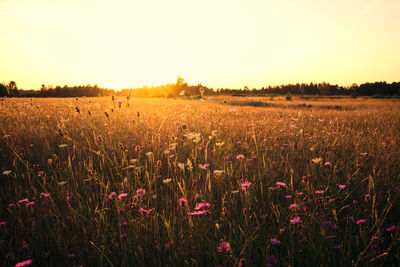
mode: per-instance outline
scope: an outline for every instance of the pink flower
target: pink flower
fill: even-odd
[[[367,194],[364,196],[365,200],[366,201],[372,200],[371,199],[371,198],[370,194]]]
[[[206,169],[211,165],[208,163],[204,164],[200,167],[203,169]]]
[[[137,199],[146,194],[146,190],[144,189],[137,189],[136,192],[135,198],[137,198]]]
[[[339,189],[342,190],[346,188],[346,185],[338,185]]]
[[[242,154],[240,154],[236,156],[236,159],[243,159],[246,157]]]
[[[356,223],[357,225],[365,223],[367,221],[364,219],[359,219],[361,220],[357,220]]]
[[[292,197],[292,195],[285,195],[285,199],[291,199]]]
[[[44,175],[44,171],[39,171],[38,174],[38,176],[43,176]]]
[[[50,193],[42,193],[41,192],[40,197],[45,198],[49,198],[50,197]]]
[[[5,226],[6,226],[7,222],[6,221],[2,221],[1,223],[0,221],[0,227]]]
[[[174,243],[173,239],[172,241],[170,241],[165,245],[165,249],[166,247],[167,249],[171,247]]]
[[[276,182],[276,185],[279,187],[284,187],[287,185],[285,183],[281,182]]]
[[[272,245],[278,245],[276,246],[280,245],[280,240],[279,240],[276,238],[272,238],[270,241]]]
[[[118,199],[121,199],[119,200],[126,198],[127,197],[127,193],[122,193],[118,195]]]
[[[67,256],[68,259],[72,259],[76,257],[77,256],[73,253],[68,253]]]
[[[293,224],[300,224],[302,222],[299,216],[296,217],[290,220],[290,223]]]
[[[299,205],[295,203],[294,204],[290,204],[289,209],[292,210],[298,210],[299,209]]]
[[[127,235],[124,233],[120,235],[120,238],[125,238]]]
[[[18,201],[18,203],[22,203],[20,204],[25,203],[29,202],[28,198],[24,198],[26,199],[22,199]]]
[[[33,201],[31,202],[29,202],[25,203],[26,208],[27,207],[32,206],[36,203]]]
[[[322,194],[325,192],[322,190],[317,190],[316,189],[315,194]]]
[[[202,210],[200,211],[196,211],[188,213],[189,216],[200,216],[205,215],[209,215],[212,213],[208,210]]]
[[[241,187],[244,192],[246,190],[249,189],[252,184],[251,182],[246,181],[242,183],[241,182]]]
[[[267,260],[268,266],[274,266],[278,264],[279,262],[277,258],[273,255],[271,255],[267,257]]]
[[[217,248],[219,253],[220,252],[228,252],[232,249],[230,249],[230,245],[229,242],[220,242],[219,246]]]
[[[11,203],[7,206],[10,208],[17,206],[13,203]]]
[[[209,208],[211,205],[209,203],[203,202],[201,203],[197,203],[194,209],[197,211],[202,209],[205,208]]]
[[[108,199],[111,199],[109,200],[114,199],[112,198],[116,196],[116,192],[113,192],[109,194]]]
[[[151,214],[151,210],[148,210],[141,208],[140,207],[139,211],[142,215],[149,216]]]
[[[120,224],[121,227],[125,227],[129,224],[125,221],[121,223]]]
[[[178,202],[180,206],[184,206],[187,205],[187,200],[186,199],[182,197],[182,198],[179,199]]]
[[[333,166],[332,165],[330,162],[325,162],[324,166],[329,167]]]
[[[30,260],[27,260],[20,262],[15,265],[15,267],[24,267],[30,265],[32,262],[32,260],[28,259]]]
[[[102,137],[103,136],[99,135],[98,134],[97,139],[100,143],[101,142],[103,141]]]

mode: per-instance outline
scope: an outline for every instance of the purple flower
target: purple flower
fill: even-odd
[[[272,245],[276,245],[279,246],[280,244],[280,240],[279,240],[276,238],[272,238],[271,240],[270,238],[270,242]]]
[[[269,266],[274,266],[278,264],[279,262],[277,258],[273,255],[271,255],[267,257],[267,262]]]
[[[386,231],[393,234],[396,232],[396,226],[393,225],[393,226],[386,228]]]

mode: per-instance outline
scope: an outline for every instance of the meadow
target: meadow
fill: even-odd
[[[396,100],[356,99],[295,99],[289,102],[281,98],[239,98],[221,96],[203,101],[186,99],[69,98],[26,99],[0,99],[0,262],[6,266],[144,266],[400,266],[400,102]]]

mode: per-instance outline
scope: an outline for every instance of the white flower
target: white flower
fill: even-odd
[[[58,183],[60,186],[61,184],[61,186],[66,184],[68,182],[64,181],[62,181]]]
[[[217,141],[216,146],[220,147],[224,145],[224,142],[220,142],[218,143]]]
[[[60,144],[59,146],[60,148],[64,148],[67,147],[67,144]]]
[[[322,159],[321,157],[317,158],[312,159],[312,162],[316,164],[317,164],[321,163]]]
[[[2,175],[3,174],[4,175],[8,175],[13,171],[10,170],[6,170],[8,171],[3,171]]]
[[[153,152],[148,152],[145,154],[149,157],[153,156]]]
[[[222,170],[214,170],[214,175],[218,176],[219,175],[223,174],[225,172]]]
[[[162,182],[165,184],[167,184],[171,182],[173,180],[170,178],[168,179],[164,179]]]

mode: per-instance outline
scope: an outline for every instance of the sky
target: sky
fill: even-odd
[[[0,0],[0,82],[16,81],[19,88],[28,89],[39,89],[42,85],[64,85],[97,84],[102,87],[118,89],[173,83],[180,74],[189,84],[201,84],[214,88],[259,88],[263,86],[302,82],[327,82],[346,86],[355,83],[382,81],[400,81],[400,0],[394,0],[167,0]]]

